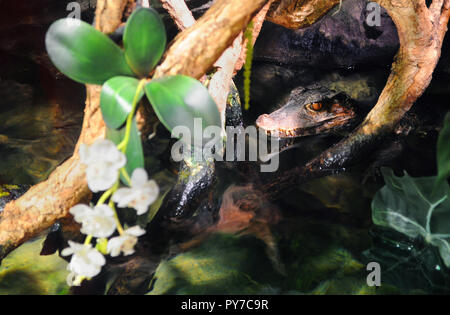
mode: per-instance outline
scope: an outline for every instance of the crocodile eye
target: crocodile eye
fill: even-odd
[[[322,109],[322,103],[313,103],[312,102],[311,107],[314,111],[318,111]]]

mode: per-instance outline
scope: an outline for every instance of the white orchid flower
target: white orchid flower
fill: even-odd
[[[116,146],[112,141],[104,139],[98,139],[91,145],[81,144],[79,151],[81,162],[87,165],[86,173],[88,186],[93,192],[96,192],[108,190],[117,180],[119,176],[119,170],[126,165],[126,157],[122,152],[118,150]]]
[[[75,206],[70,209],[70,213],[74,216],[75,221],[82,224],[80,231],[87,235],[91,235],[97,238],[106,238],[110,236],[115,232],[116,226],[115,213],[109,206],[104,204],[96,206],[93,208],[83,204],[80,204]]]
[[[100,273],[102,267],[106,262],[106,261],[103,255],[89,244],[82,244],[71,241],[68,241],[70,247],[64,249],[61,253],[61,255],[66,256],[72,255],[71,261],[66,268],[71,272],[67,278],[67,283],[72,286],[73,285],[77,285],[80,284],[74,281],[77,277],[82,277],[91,278],[95,276]]]
[[[140,215],[144,214],[148,209],[151,204],[156,200],[159,194],[159,188],[157,184],[154,180],[148,180],[148,176],[146,171],[142,168],[136,168],[133,172],[131,179],[131,188],[121,188],[116,191],[112,197],[112,200],[118,204],[118,206],[122,208],[127,207],[133,208],[137,210],[137,214]]]
[[[145,234],[145,230],[138,226],[134,226],[125,230],[123,234],[119,236],[111,238],[108,242],[107,248],[107,252],[113,257],[118,256],[122,251],[125,256],[133,254],[135,252],[134,247],[138,241],[138,237]]]

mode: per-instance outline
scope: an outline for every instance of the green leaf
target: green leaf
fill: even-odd
[[[194,140],[195,132],[201,132],[210,126],[214,126],[221,127],[221,119],[220,114],[214,101],[209,94],[208,90],[197,80],[187,76],[177,75],[162,78],[150,81],[145,87],[146,94],[154,109],[158,117],[168,130],[171,131],[176,127],[181,126],[188,128],[191,134],[191,144],[197,144]],[[194,130],[194,119],[201,118],[201,130]],[[202,144],[211,139],[202,136]]]
[[[59,70],[70,78],[80,83],[102,84],[112,77],[121,75],[128,76],[135,76],[126,62],[122,49],[118,46],[107,36],[88,24],[80,20],[71,18],[65,18],[56,21],[52,24],[47,32],[45,41],[48,54],[52,61]]]
[[[104,83],[101,93],[100,106],[104,120],[108,127],[116,129],[123,125],[128,115],[131,111],[133,102],[139,82],[136,78],[119,76],[111,79]],[[142,90],[137,101],[141,99],[144,93]]]
[[[437,146],[437,154],[438,176],[438,180],[444,180],[450,177],[450,111],[446,116],[444,120],[444,126],[439,135]]]
[[[126,60],[135,73],[142,77],[147,77],[152,69],[157,65],[164,52],[166,44],[166,34],[164,24],[156,11],[148,8],[140,8],[135,10],[126,23],[123,39]]]
[[[135,119],[134,119],[132,123],[131,129],[130,138],[126,152],[127,163],[125,167],[127,171],[130,176],[136,168],[144,168],[144,157],[142,145],[140,136]],[[122,128],[123,129],[118,130],[107,128],[106,133],[106,138],[112,141],[118,145],[123,139],[125,135],[125,131],[126,127]],[[124,179],[121,174],[122,181],[126,184],[128,184]]]
[[[436,176],[431,177],[413,178],[406,174],[402,177],[396,177],[390,169],[383,168],[382,171],[386,185],[381,190],[377,192],[372,202],[372,219],[375,224],[381,226],[391,228],[412,238],[414,238],[420,235],[429,243],[439,248],[440,253],[443,260],[447,267],[450,267],[450,187],[446,181],[441,182],[439,186],[435,186]]]

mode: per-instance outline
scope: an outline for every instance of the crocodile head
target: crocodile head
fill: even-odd
[[[352,104],[350,98],[344,93],[337,93],[323,88],[319,89],[307,90],[300,88],[293,91],[287,100],[281,108],[269,114],[263,114],[257,118],[256,125],[264,130],[269,134],[281,138],[291,138],[311,135],[331,133],[338,131],[350,126],[355,122],[356,114],[355,108]]]

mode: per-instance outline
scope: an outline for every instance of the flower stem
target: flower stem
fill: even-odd
[[[115,215],[116,225],[117,225],[117,229],[120,235],[122,235],[124,234],[124,230],[122,226],[118,217],[116,209],[114,204],[111,199],[108,204],[113,211]]]
[[[88,235],[85,240],[84,245],[87,245],[91,243],[93,237],[92,235]]]
[[[124,138],[121,143],[117,146],[119,150],[120,150],[124,153],[125,153],[129,142],[131,129],[132,121],[134,117],[137,108],[139,97],[144,85],[147,83],[147,79],[142,79],[139,83],[135,93],[132,105],[132,109],[127,118],[126,125],[126,129]]]
[[[118,189],[119,185],[119,180],[116,181],[116,182],[110,189],[103,193],[103,194],[100,198],[97,203],[97,206],[100,205],[104,204],[107,199]]]
[[[123,168],[121,168],[120,171],[125,180],[130,187],[131,185],[131,179],[125,167]]]

